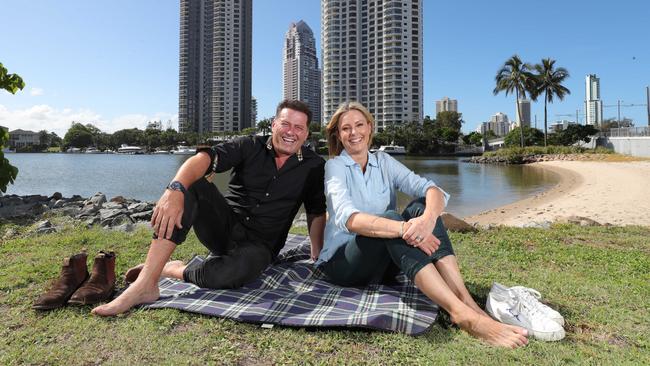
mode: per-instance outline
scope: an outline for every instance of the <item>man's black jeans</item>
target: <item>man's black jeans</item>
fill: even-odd
[[[262,239],[256,237],[247,232],[230,206],[215,185],[202,178],[190,186],[185,197],[184,211],[182,219],[182,229],[174,228],[172,235],[170,240],[178,245],[185,240],[189,230],[193,227],[199,241],[210,250],[210,254],[204,262],[187,266],[183,274],[184,280],[205,288],[223,289],[237,288],[257,278],[272,261],[271,251]]]

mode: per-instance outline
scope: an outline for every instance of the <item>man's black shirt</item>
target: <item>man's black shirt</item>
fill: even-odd
[[[242,137],[215,146],[210,149],[200,149],[209,153],[213,163],[216,156],[216,164],[211,164],[210,171],[221,173],[232,169],[229,190],[224,196],[243,225],[269,246],[275,256],[284,245],[288,232],[300,205],[304,203],[307,214],[324,214],[326,210],[326,201],[324,193],[324,160],[308,148],[301,147],[301,154],[293,154],[278,171],[275,161],[276,154],[271,145],[270,138],[256,137]],[[298,155],[302,155],[300,160]]]

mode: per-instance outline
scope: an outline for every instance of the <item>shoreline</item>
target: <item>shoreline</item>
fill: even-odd
[[[602,225],[610,224],[618,226],[635,225],[650,226],[650,195],[646,193],[645,185],[650,175],[650,162],[644,161],[619,162],[585,161],[549,161],[530,164],[558,175],[559,181],[557,185],[543,192],[519,201],[463,218],[469,223],[483,227],[503,225],[519,227],[528,226],[540,226],[565,219],[570,216],[584,217],[595,221]]]

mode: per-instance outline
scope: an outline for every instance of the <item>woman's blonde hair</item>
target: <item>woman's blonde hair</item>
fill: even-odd
[[[368,149],[371,146],[374,133],[374,119],[368,110],[360,103],[352,101],[354,102],[345,102],[340,105],[330,120],[326,127],[327,140],[329,156],[334,157],[340,155],[344,148],[338,136],[338,128],[340,119],[343,114],[352,110],[356,110],[362,113],[370,125],[370,133],[368,143]]]

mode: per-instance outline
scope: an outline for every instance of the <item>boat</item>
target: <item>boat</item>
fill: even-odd
[[[143,152],[142,148],[135,146],[130,146],[126,144],[122,144],[120,148],[118,148],[117,153],[120,154],[134,155],[135,154],[142,154]]]
[[[170,154],[170,151],[166,150],[157,150],[152,153],[156,155],[160,155],[164,154],[166,155]]]
[[[396,145],[390,144],[392,145],[381,145],[379,149],[376,151],[379,151],[387,153],[391,155],[404,155],[406,154],[406,150],[404,146]]]
[[[82,152],[81,148],[71,147],[69,148],[68,148],[66,152],[69,153],[80,153]]]
[[[100,154],[103,152],[93,147],[88,147],[84,152],[84,153],[89,154]]]
[[[176,149],[171,151],[172,154],[179,155],[193,155],[197,152],[195,148],[189,148],[188,146],[184,145],[178,145]]]

